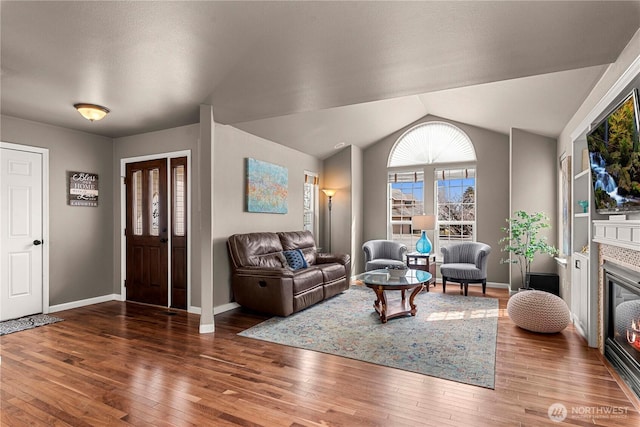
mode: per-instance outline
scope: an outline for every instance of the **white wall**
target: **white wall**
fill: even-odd
[[[583,121],[616,82],[636,59],[640,54],[640,28],[621,53],[615,63],[611,64],[601,78],[562,131],[558,139],[558,158],[563,152],[572,153],[572,146],[571,133],[577,130],[578,125]]]

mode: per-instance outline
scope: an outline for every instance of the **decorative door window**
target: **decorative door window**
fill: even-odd
[[[174,202],[172,216],[173,214],[173,233],[177,236],[185,236],[185,219],[186,215],[185,196],[185,165],[179,165],[173,168],[173,198]]]
[[[150,214],[151,215],[150,222],[150,227],[149,234],[153,236],[158,236],[159,234],[160,201],[159,198],[159,169],[153,169],[149,171],[149,178],[151,183],[150,190],[151,209]]]
[[[143,192],[142,171],[138,170],[138,171],[133,172],[132,176],[133,184],[133,202],[132,206],[133,210],[133,219],[134,225],[133,234],[139,236],[143,234],[143,218],[142,214],[143,210],[143,198],[142,194]]]

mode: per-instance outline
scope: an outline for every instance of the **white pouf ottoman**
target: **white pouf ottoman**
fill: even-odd
[[[561,331],[568,326],[571,320],[569,308],[562,298],[544,291],[528,290],[526,291],[521,291],[510,298],[508,302],[507,309],[508,314],[515,324],[521,328],[527,330],[534,332],[547,333],[556,333]]]

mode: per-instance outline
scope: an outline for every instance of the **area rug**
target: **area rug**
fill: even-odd
[[[493,298],[422,292],[416,297],[417,315],[392,319],[383,325],[373,307],[375,295],[371,289],[361,286],[353,286],[342,294],[285,318],[274,317],[240,333],[242,336],[315,351],[332,354],[463,383],[494,389],[496,343],[499,308],[497,299]],[[399,297],[400,292],[387,292],[388,298]]]
[[[17,319],[0,322],[0,336],[33,328],[62,321],[62,319],[44,314],[38,314]]]

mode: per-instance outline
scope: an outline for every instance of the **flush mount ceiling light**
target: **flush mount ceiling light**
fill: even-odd
[[[74,104],[74,106],[83,117],[92,122],[94,121],[102,119],[111,111],[105,107],[93,104],[82,103]]]

